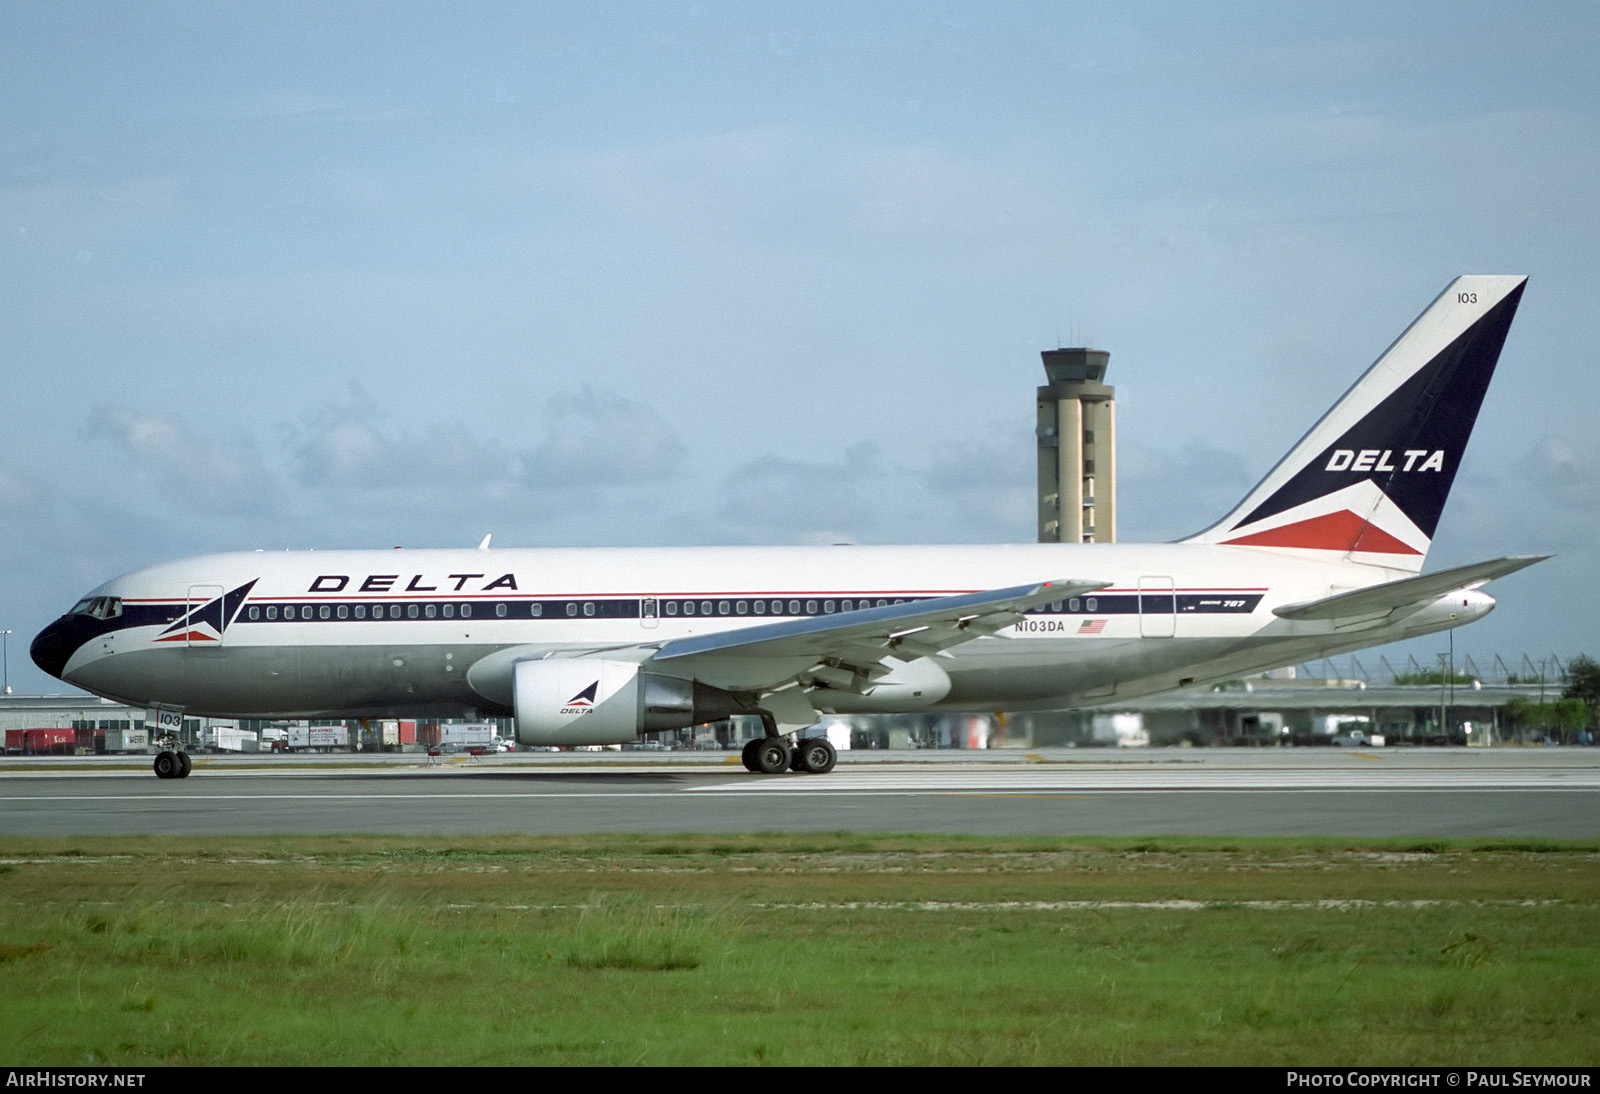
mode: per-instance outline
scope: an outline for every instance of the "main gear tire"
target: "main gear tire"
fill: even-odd
[[[826,774],[832,771],[837,762],[837,752],[833,745],[823,736],[802,740],[797,747],[793,764],[795,770],[815,774]]]
[[[756,738],[746,743],[743,747],[741,753],[741,762],[746,769],[753,773],[760,773],[761,771],[757,758],[757,754],[762,744],[762,738]]]
[[[756,751],[757,771],[764,774],[775,774],[783,772],[790,767],[792,756],[790,746],[783,738],[765,737],[760,740],[760,745]]]

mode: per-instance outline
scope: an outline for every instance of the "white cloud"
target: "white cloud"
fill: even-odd
[[[174,499],[199,511],[229,514],[270,513],[278,507],[280,491],[274,476],[263,464],[251,439],[223,422],[191,421],[142,412],[129,407],[102,403],[95,406],[86,427],[87,435],[104,437],[121,450],[134,471],[147,476]],[[114,486],[118,468],[112,470],[105,485]]]
[[[309,489],[374,493],[398,491],[415,495],[419,500],[431,492],[474,495],[501,492],[514,485],[519,464],[503,443],[463,422],[431,422],[419,430],[413,418],[401,426],[358,384],[352,384],[348,399],[327,405],[313,417],[311,426],[298,432],[293,448],[297,479]]]
[[[586,388],[577,393],[557,395],[549,401],[546,415],[548,435],[542,444],[526,454],[524,478],[528,485],[540,490],[549,490],[662,482],[678,476],[688,450],[671,425],[644,403]]]

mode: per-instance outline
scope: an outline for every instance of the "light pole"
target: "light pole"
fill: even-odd
[[[0,694],[10,695],[8,668],[8,636],[13,632],[9,630],[0,630],[0,672],[3,672],[3,689]]]

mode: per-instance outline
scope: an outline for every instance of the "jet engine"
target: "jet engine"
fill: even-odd
[[[643,734],[680,729],[726,718],[745,709],[731,693],[698,682],[644,671],[635,663],[586,657],[523,661],[514,665],[513,703],[518,741],[525,745],[572,745],[617,744],[635,741]]]

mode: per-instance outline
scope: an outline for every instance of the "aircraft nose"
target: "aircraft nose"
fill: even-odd
[[[53,677],[61,680],[66,663],[79,644],[67,619],[61,618],[50,624],[35,637],[30,647],[30,656],[38,667]]]

